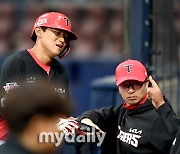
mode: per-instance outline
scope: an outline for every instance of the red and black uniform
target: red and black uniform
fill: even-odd
[[[24,50],[16,53],[8,57],[7,57],[2,66],[1,70],[0,83],[0,87],[1,103],[0,107],[2,110],[4,105],[5,107],[5,101],[3,101],[3,94],[11,89],[15,87],[20,86],[19,84],[22,82],[28,83],[32,83],[36,84],[38,82],[43,80],[47,81],[47,84],[51,82],[52,82],[56,83],[56,87],[54,87],[56,91],[63,95],[67,98],[68,97],[69,99],[68,86],[68,80],[67,73],[64,66],[56,59],[54,57],[50,65],[46,65],[41,62],[33,53],[31,49],[28,50]],[[0,140],[6,140],[8,131],[7,132],[7,127],[2,117],[0,119]],[[0,113],[1,116],[3,114],[1,113]],[[37,93],[36,90],[35,93]]]
[[[101,146],[101,154],[141,154],[139,153],[147,154],[168,154],[175,134],[175,128],[177,124],[176,114],[174,112],[171,107],[167,102],[163,105],[157,110],[155,109],[150,100],[146,99],[144,103],[132,109],[128,108],[124,105],[120,105],[116,107],[103,107],[105,108],[91,110],[86,112],[79,117],[79,121],[84,118],[89,118],[96,124],[106,133],[105,138]],[[165,109],[166,116],[161,117],[158,112]],[[172,125],[164,125],[165,117],[170,121]]]

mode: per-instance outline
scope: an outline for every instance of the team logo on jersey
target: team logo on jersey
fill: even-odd
[[[120,126],[118,126],[118,128],[120,131],[117,137],[118,138],[123,142],[131,145],[135,147],[138,147],[139,140],[142,136],[141,137],[142,131],[143,130],[134,129],[130,128],[129,131],[129,133],[125,132],[122,131]]]
[[[35,83],[35,77],[28,77],[27,79],[27,83]]]
[[[61,88],[55,88],[55,92],[56,91],[61,94],[65,94],[66,92],[66,90]]]
[[[13,83],[6,83],[5,87],[4,85],[3,87],[6,93],[7,92],[8,94],[9,90],[13,89],[17,87],[19,87],[19,85],[15,82],[11,82]]]
[[[135,128],[130,128],[129,131],[131,133],[137,134],[141,135],[142,134],[142,130],[139,130]]]

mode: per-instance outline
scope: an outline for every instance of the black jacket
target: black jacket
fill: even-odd
[[[179,131],[178,131],[176,136],[172,144],[172,145],[171,149],[170,154],[180,154],[180,128]]]
[[[149,99],[144,104],[133,110],[126,110],[122,105],[115,107],[106,107],[104,108],[91,110],[86,112],[80,116],[79,120],[84,119],[82,118],[88,117],[104,131],[107,132],[100,151],[104,154],[141,154],[139,153],[148,154],[168,154],[170,150],[171,144],[173,140],[173,136],[175,132],[174,128],[175,124],[171,126],[167,126],[163,124],[164,119],[159,115],[158,110],[162,110],[160,108],[156,110]],[[161,107],[167,110],[166,118],[171,118],[172,124],[174,121],[176,116],[170,105],[166,103]]]

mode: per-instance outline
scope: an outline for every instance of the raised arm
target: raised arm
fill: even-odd
[[[161,105],[162,105],[166,102],[165,101],[163,97],[163,95],[159,87],[155,81],[153,80],[152,76],[149,76],[149,82],[150,82],[152,86],[147,88],[147,92],[149,97],[152,101],[152,103],[157,110]]]

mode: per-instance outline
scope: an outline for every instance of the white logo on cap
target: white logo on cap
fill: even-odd
[[[47,23],[47,18],[43,19],[40,19],[35,25],[35,27],[39,26],[45,23]]]

